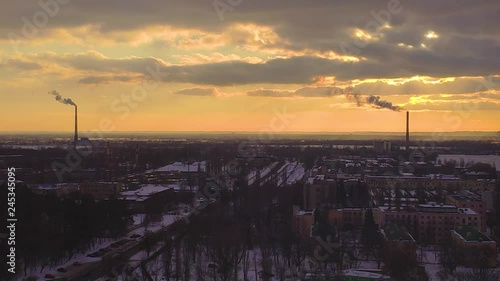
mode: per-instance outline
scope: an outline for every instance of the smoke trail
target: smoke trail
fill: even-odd
[[[389,109],[393,111],[399,111],[402,109],[401,108],[397,106],[392,104],[391,102],[383,100],[380,100],[380,96],[376,96],[372,95],[368,97],[367,96],[366,101],[367,103],[377,108],[384,108]]]
[[[58,92],[54,90],[54,91],[49,92],[49,94],[54,95],[57,101],[67,105],[71,105],[76,107],[77,105],[69,98],[63,98]]]
[[[354,88],[352,86],[345,88],[345,96],[350,100],[356,102],[356,104],[358,107],[362,106],[361,96],[359,92],[354,92]]]

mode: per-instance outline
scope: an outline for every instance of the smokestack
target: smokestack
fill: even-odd
[[[77,114],[77,107],[75,104],[75,124],[74,141],[74,148],[76,149],[77,144],[78,140],[78,131]]]
[[[409,151],[409,140],[410,142],[409,137],[409,111],[407,111],[406,114],[406,151]]]
[[[139,159],[139,146],[137,143],[136,148],[135,163],[136,168],[138,167]]]

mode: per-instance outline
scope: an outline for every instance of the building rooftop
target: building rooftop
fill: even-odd
[[[171,189],[174,189],[175,187],[171,185],[161,185],[148,184],[141,186],[141,188],[134,190],[124,191],[120,193],[120,197],[123,199],[131,201],[143,201],[145,200],[152,195],[161,192]]]
[[[408,231],[403,227],[396,224],[391,224],[381,231],[384,236],[390,241],[415,241],[414,239]]]
[[[311,210],[300,210],[296,212],[296,215],[300,216],[305,215],[313,215],[313,211]]]
[[[495,242],[483,234],[476,228],[472,226],[465,225],[453,230],[452,232],[458,234],[462,240],[463,239],[466,242]]]
[[[358,270],[348,269],[350,270],[346,270],[342,271],[342,275],[346,277],[348,276],[351,277],[355,277],[370,278],[380,280],[390,280],[390,276],[384,275],[382,274],[369,272]]]
[[[193,162],[192,164],[188,164],[180,162],[176,162],[172,164],[161,167],[155,170],[155,172],[205,172],[206,170],[206,161],[202,161],[200,162]]]
[[[458,208],[456,206],[452,205],[439,204],[434,202],[430,202],[426,204],[419,204],[417,209],[421,212],[430,212],[449,213],[454,213],[458,212]]]

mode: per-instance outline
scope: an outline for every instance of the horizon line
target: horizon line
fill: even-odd
[[[128,131],[125,130],[121,131],[100,131],[99,133],[105,134],[122,133],[208,133],[206,134],[215,133],[228,133],[232,134],[245,133],[251,133],[256,134],[263,133],[260,131]],[[367,133],[371,134],[376,133],[381,133],[388,134],[386,133],[397,134],[406,134],[406,131],[287,131],[283,132],[272,132],[278,134],[342,134],[363,133]],[[468,130],[462,131],[441,131],[437,132],[429,131],[410,131],[410,135],[413,133],[425,133],[429,134],[442,133],[500,133],[500,130],[493,130],[489,131],[483,130],[474,131]],[[74,131],[28,131],[1,131],[0,129],[0,134],[30,133],[64,133],[73,134]],[[83,130],[78,132],[84,133],[86,132],[91,133],[94,131],[87,131]]]

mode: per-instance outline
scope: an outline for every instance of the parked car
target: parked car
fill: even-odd
[[[50,279],[55,278],[55,276],[51,274],[47,274],[46,273],[45,278]]]
[[[57,271],[60,272],[64,273],[68,271],[64,268],[58,268]]]
[[[130,238],[135,239],[140,237],[142,236],[138,234],[134,234],[130,236]]]
[[[74,261],[73,266],[80,266],[83,265],[79,262],[75,262]]]

